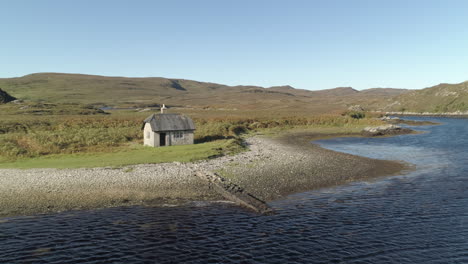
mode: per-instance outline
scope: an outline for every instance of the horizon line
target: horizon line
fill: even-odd
[[[231,87],[246,86],[251,86],[258,87],[266,89],[278,87],[286,87],[288,86],[294,89],[299,90],[317,91],[334,89],[343,88],[350,88],[359,91],[371,89],[392,89],[415,90],[421,90],[426,88],[430,88],[439,85],[454,85],[463,83],[468,81],[464,81],[459,83],[452,83],[442,82],[431,86],[419,88],[381,87],[373,87],[361,89],[354,88],[353,86],[338,86],[330,88],[316,89],[299,88],[288,84],[276,85],[270,86],[268,87],[260,85],[250,84],[238,84],[234,85],[216,82],[210,81],[203,81],[192,79],[188,79],[176,77],[149,76],[132,76],[110,75],[96,74],[82,73],[60,72],[35,72],[20,76],[8,77],[0,77],[0,79],[10,79],[21,78],[26,77],[31,75],[48,74],[76,75],[90,76],[110,78],[117,78],[140,79],[159,78],[163,79],[176,80],[181,80],[199,82],[214,84],[223,85]]]

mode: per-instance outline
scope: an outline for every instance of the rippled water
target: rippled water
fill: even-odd
[[[196,202],[183,207],[129,207],[29,217],[6,218],[0,219],[0,263],[101,263],[105,262],[122,263],[354,263],[468,263],[468,119],[426,119],[444,122],[442,126],[418,127],[429,133],[376,139],[356,138],[344,138],[319,141],[322,146],[335,150],[377,158],[403,160],[416,164],[417,170],[407,175],[386,178],[367,183],[355,183],[345,186],[297,194],[271,204],[279,213],[272,216],[259,216],[227,203],[210,203]]]

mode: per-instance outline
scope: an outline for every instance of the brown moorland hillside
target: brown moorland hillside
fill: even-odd
[[[443,113],[445,112],[468,111],[468,82],[464,82],[457,84],[448,84],[444,83],[431,87],[420,90],[411,91],[397,96],[387,104],[379,108],[380,110],[389,111],[401,111],[422,112]]]
[[[6,78],[0,79],[0,87],[4,87],[15,94],[20,99],[43,102],[58,103],[72,103],[87,104],[96,106],[127,107],[146,107],[164,103],[171,106],[200,109],[253,110],[301,112],[321,113],[340,112],[357,103],[386,104],[390,95],[403,93],[408,91],[401,89],[395,89],[358,91],[350,87],[339,88],[316,91],[297,89],[290,86],[278,86],[267,88],[256,86],[231,86],[220,84],[180,79],[173,79],[157,77],[140,78],[112,77],[92,75],[57,73],[38,73],[16,78]]]

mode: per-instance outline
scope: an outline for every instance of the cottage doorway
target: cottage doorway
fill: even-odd
[[[159,143],[160,146],[165,146],[166,144],[166,133],[160,133],[159,137],[160,141],[160,145]]]

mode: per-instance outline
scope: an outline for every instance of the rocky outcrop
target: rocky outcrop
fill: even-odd
[[[413,130],[407,128],[403,128],[399,126],[390,124],[386,125],[385,125],[374,127],[365,127],[361,133],[364,136],[380,136],[391,135],[408,134],[413,132]]]
[[[10,95],[6,92],[1,89],[0,90],[0,104],[2,104],[10,102],[16,100],[16,98]]]

